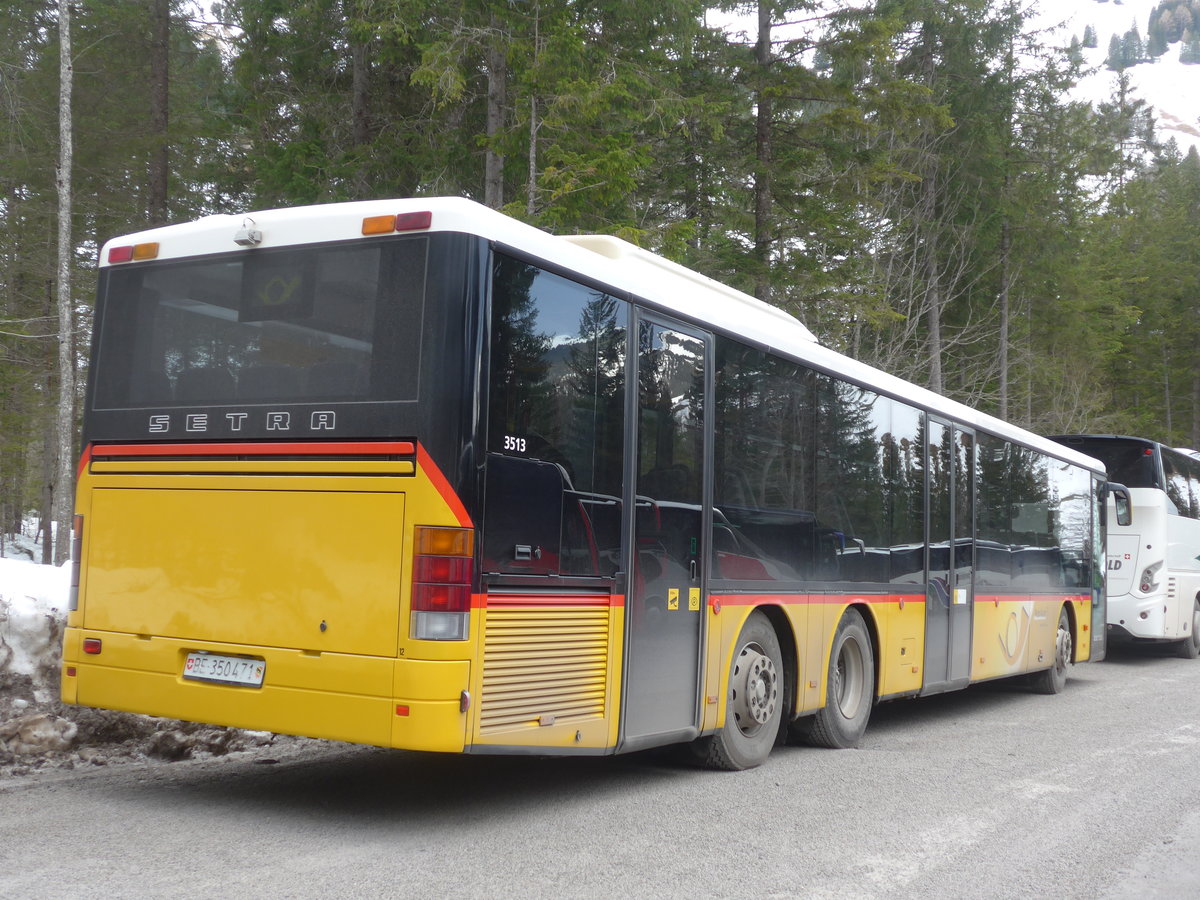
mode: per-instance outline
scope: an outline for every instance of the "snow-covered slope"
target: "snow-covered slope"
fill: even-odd
[[[1055,43],[1067,45],[1073,35],[1081,40],[1088,24],[1097,32],[1097,48],[1084,51],[1086,61],[1095,71],[1080,83],[1073,96],[1097,103],[1113,96],[1117,75],[1104,66],[1111,37],[1124,35],[1135,23],[1143,40],[1147,38],[1149,15],[1161,0],[1039,0],[1038,22],[1045,28],[1063,23]],[[1192,146],[1200,146],[1200,65],[1183,65],[1178,62],[1182,43],[1174,43],[1157,62],[1140,64],[1127,69],[1134,95],[1154,107],[1160,140],[1174,137],[1183,152]]]

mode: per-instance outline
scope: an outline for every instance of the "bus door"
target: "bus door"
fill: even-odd
[[[704,614],[706,545],[711,529],[706,494],[709,441],[705,418],[709,380],[709,339],[704,335],[641,313],[637,321],[636,396],[629,438],[635,450],[626,455],[634,469],[627,479],[626,509],[633,520],[626,523],[632,536],[626,608],[626,649],[623,700],[623,750],[698,736],[701,642]]]
[[[974,433],[930,416],[928,425],[927,460],[929,507],[927,522],[928,566],[924,676],[923,695],[961,688],[969,683],[974,601],[974,514],[975,438]]]

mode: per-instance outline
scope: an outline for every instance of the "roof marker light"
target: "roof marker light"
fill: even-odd
[[[422,211],[398,214],[395,218],[395,231],[405,231],[425,229],[431,227],[432,215],[431,211]]]
[[[390,215],[378,216],[367,217],[362,220],[361,234],[366,235],[387,234],[392,233],[395,229],[396,216]]]
[[[128,246],[110,247],[107,260],[110,263],[120,263],[130,261],[133,257],[133,245],[126,245]]]
[[[159,251],[159,243],[155,242],[148,242],[134,245],[132,249],[132,260],[144,260],[157,258]]]

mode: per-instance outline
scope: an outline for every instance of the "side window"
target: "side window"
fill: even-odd
[[[488,446],[483,551],[485,572],[536,575],[611,576],[619,566],[621,485],[623,448],[627,303],[518,260],[497,254],[493,275],[489,380]]]
[[[1184,457],[1184,464],[1187,474],[1189,488],[1190,508],[1190,517],[1200,519],[1200,460],[1193,457]]]
[[[1166,493],[1176,509],[1177,515],[1194,517],[1193,503],[1187,470],[1187,459],[1165,448],[1161,450]]]
[[[1012,573],[1012,501],[1009,488],[1014,446],[1002,440],[983,433],[978,435],[976,479],[976,587],[1004,587],[1010,584]]]
[[[713,569],[716,578],[764,581],[797,581],[833,567],[832,546],[823,551],[813,505],[815,420],[815,378],[811,371],[718,336],[716,343],[716,378]]]
[[[717,341],[714,545],[717,577],[742,580],[896,581],[921,581],[924,577],[923,543],[924,481],[920,412],[885,397],[720,337]]]
[[[1091,500],[1092,480],[1088,472],[1060,461],[1050,460],[1048,464],[1050,476],[1050,495],[1054,533],[1053,544],[1060,554],[1062,581],[1066,587],[1089,588],[1092,582],[1092,504]]]

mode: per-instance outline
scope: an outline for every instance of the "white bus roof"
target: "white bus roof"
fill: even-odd
[[[613,237],[593,235],[555,236],[464,198],[419,198],[349,202],[205,217],[192,222],[147,230],[109,240],[100,251],[100,266],[139,264],[108,262],[110,248],[157,242],[156,261],[362,238],[364,218],[429,211],[432,224],[422,232],[457,232],[475,235],[508,246],[599,283],[634,295],[664,311],[738,337],[966,424],[1102,473],[1101,463],[1070,449],[821,346],[809,329],[786,312],[675,263]],[[261,232],[261,243],[245,247],[235,244],[235,235],[244,228]]]

